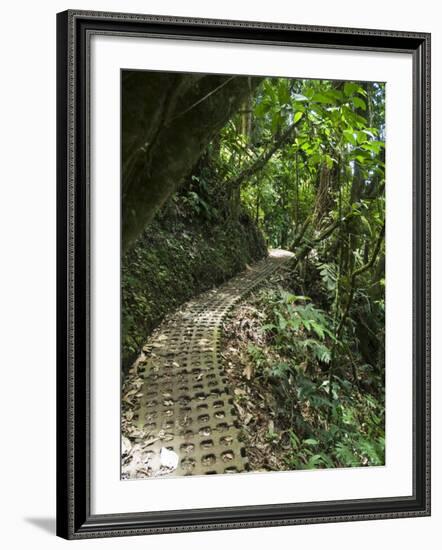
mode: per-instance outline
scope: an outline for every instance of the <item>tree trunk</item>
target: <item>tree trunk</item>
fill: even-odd
[[[131,246],[147,224],[151,222],[155,214],[188,175],[209,143],[239,108],[244,100],[256,87],[262,79],[237,76],[177,74],[127,71],[123,73],[122,84],[122,244],[124,252]]]

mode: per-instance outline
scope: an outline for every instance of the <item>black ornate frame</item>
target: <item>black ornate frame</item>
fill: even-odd
[[[68,539],[205,530],[425,516],[430,514],[430,34],[421,33],[184,18],[159,16],[92,12],[70,10],[57,14],[57,180],[58,184],[57,295],[57,535]],[[412,53],[413,59],[413,141],[414,145],[413,172],[413,343],[414,392],[413,415],[414,490],[412,496],[340,501],[314,502],[274,505],[255,505],[238,507],[94,515],[90,513],[89,428],[90,413],[89,366],[89,133],[88,129],[89,99],[88,84],[90,36],[94,34],[145,36],[200,40]]]

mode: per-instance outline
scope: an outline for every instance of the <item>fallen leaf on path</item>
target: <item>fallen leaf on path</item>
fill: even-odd
[[[244,424],[247,425],[250,423],[253,418],[253,415],[251,413],[247,413],[244,418]]]
[[[132,446],[129,439],[127,437],[123,436],[122,439],[122,454],[129,454],[132,448]]]
[[[249,362],[245,367],[243,371],[243,375],[249,380],[251,379],[253,371],[253,366]]]

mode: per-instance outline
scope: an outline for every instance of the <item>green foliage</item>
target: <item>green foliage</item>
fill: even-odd
[[[205,149],[181,186],[134,248],[123,260],[122,275],[123,329],[123,363],[135,355],[144,339],[166,313],[195,294],[225,280],[265,253],[262,234],[268,247],[287,248],[296,254],[286,288],[263,292],[260,306],[266,317],[261,328],[266,345],[249,344],[247,353],[261,382],[271,388],[278,429],[289,435],[291,449],[286,458],[290,468],[314,468],[384,464],[384,293],[385,287],[383,231],[385,220],[385,87],[383,83],[300,80],[265,77]],[[277,433],[269,429],[268,438],[273,441]]]
[[[296,353],[303,361],[311,354],[321,361],[328,363],[330,359],[330,348],[325,344],[328,340],[332,341],[334,337],[331,330],[331,322],[324,312],[318,309],[312,303],[304,303],[309,299],[303,296],[299,296],[283,291],[271,293],[267,298],[272,314],[270,323],[264,325],[263,329],[271,335],[276,346],[291,350]]]
[[[289,430],[291,450],[286,459],[288,467],[296,469],[343,467],[385,464],[383,374],[373,372],[371,365],[353,365],[354,369],[360,370],[360,378],[353,379],[354,372],[346,362],[341,361],[340,369],[331,372],[332,351],[336,342],[333,330],[333,320],[307,298],[279,289],[262,291],[258,304],[264,309],[266,319],[261,328],[266,337],[266,347],[248,346],[248,353],[265,385],[269,385],[274,396],[279,430]],[[362,390],[359,379],[368,380],[364,373],[371,372],[372,381]],[[343,341],[342,349],[349,345],[346,335]]]
[[[218,165],[228,178],[233,178],[268,149],[270,144],[292,124],[296,124],[295,138],[280,148],[255,176],[247,179],[241,187],[241,202],[261,228],[270,246],[288,247],[295,238],[299,227],[314,208],[317,212],[319,221],[333,215],[332,206],[337,205],[339,195],[345,199],[347,209],[365,193],[372,195],[384,184],[384,85],[374,83],[340,82],[267,78],[262,83],[252,100],[252,118],[245,134],[242,115],[233,118],[220,134],[221,147]],[[322,193],[318,197],[318,190],[324,182],[328,178],[327,200]],[[324,208],[320,209],[319,198],[325,199]],[[378,211],[381,206],[377,200],[375,207]]]

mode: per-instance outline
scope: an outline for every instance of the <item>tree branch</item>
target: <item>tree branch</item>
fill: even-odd
[[[316,237],[312,239],[307,242],[302,246],[301,250],[296,253],[296,258],[297,258],[295,266],[302,260],[313,246],[318,244],[328,237],[333,233],[335,229],[339,227],[340,223],[343,223],[352,217],[355,214],[351,211],[345,216],[341,219],[338,219],[333,222]],[[311,221],[312,216],[308,216],[302,226],[299,233],[291,247],[291,251],[295,252],[295,250],[299,245],[303,238],[306,230]]]
[[[247,167],[235,178],[229,182],[227,184],[230,189],[235,189],[241,185],[245,180],[264,167],[274,154],[284,145],[290,140],[299,121],[298,122],[291,124],[273,144],[268,150],[258,157],[255,163]]]
[[[291,248],[293,250],[297,248],[301,242],[307,229],[310,224],[312,219],[312,215],[308,215],[310,216],[307,216],[301,227],[297,236],[296,236]]]

